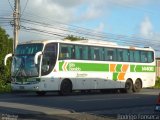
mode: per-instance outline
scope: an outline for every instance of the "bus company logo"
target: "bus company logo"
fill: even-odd
[[[81,68],[80,67],[76,67],[75,63],[71,63],[65,62],[64,63],[62,67],[62,70],[65,71],[81,71]]]
[[[139,65],[131,65],[130,70],[132,72],[155,72],[155,66]]]
[[[148,71],[149,72],[154,71],[154,67],[149,67],[143,66],[142,69],[142,71]]]

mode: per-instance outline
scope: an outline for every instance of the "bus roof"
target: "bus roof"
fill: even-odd
[[[123,48],[137,50],[150,50],[154,51],[153,48],[149,47],[143,47],[127,46],[123,46],[116,44],[118,43],[112,42],[101,40],[91,40],[93,39],[87,40],[80,40],[76,41],[66,40],[68,39],[63,40],[57,39],[59,40],[33,40],[25,42],[19,43],[20,44],[28,44],[37,43],[41,43],[45,44],[53,42],[60,43],[76,44],[87,45],[99,46],[104,47],[110,47],[119,48]]]

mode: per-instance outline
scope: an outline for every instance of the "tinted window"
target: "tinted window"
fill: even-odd
[[[154,60],[154,53],[150,51],[149,53],[148,51],[148,62],[153,62]]]
[[[116,61],[116,49],[112,48],[105,48],[105,60],[108,61]]]
[[[46,75],[50,73],[53,69],[55,65],[57,57],[57,44],[53,43],[49,43],[51,44],[47,44],[45,47],[43,55],[42,64],[42,75]]]
[[[60,44],[60,48],[59,59],[74,59],[75,57],[75,50],[74,45],[64,44]]]
[[[128,62],[129,60],[129,54],[128,50],[124,49],[117,49],[117,60],[121,62],[121,61],[124,62]]]
[[[135,52],[134,50],[134,62],[140,62],[140,51],[136,50]]]
[[[134,51],[132,50],[129,51],[129,56],[130,62],[134,62],[135,61],[134,58]]]
[[[144,51],[141,51],[141,62],[145,63],[148,62],[148,52]]]
[[[31,55],[36,53],[40,51],[42,51],[43,45],[44,44],[21,44],[23,45],[19,45],[17,46],[15,54],[18,55]]]
[[[88,60],[88,46],[76,45],[75,48],[75,58],[80,60],[80,59],[84,60]]]
[[[103,60],[103,56],[102,51],[103,53],[103,48],[97,47],[90,47],[89,56],[90,59],[93,60]]]

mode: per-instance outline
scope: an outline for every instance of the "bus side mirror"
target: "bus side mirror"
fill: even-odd
[[[4,63],[5,67],[7,65],[7,61],[9,57],[12,57],[12,53],[8,54],[5,56]]]
[[[34,59],[34,63],[37,64],[38,64],[38,58],[41,54],[42,56],[42,52],[40,51],[36,53]]]

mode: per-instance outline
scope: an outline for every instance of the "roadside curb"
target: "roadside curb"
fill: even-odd
[[[42,112],[42,115],[38,115],[41,116],[45,117],[46,115],[50,117],[48,118],[54,118],[52,119],[56,118],[56,120],[59,120],[63,119],[68,120],[114,120],[111,118],[107,118],[86,113],[82,112],[84,113],[73,112],[75,111],[71,110],[73,111],[60,109],[54,108],[44,107],[42,106],[30,105],[18,103],[8,102],[0,102],[0,107],[9,108],[19,109],[31,111],[40,113],[41,114]],[[19,116],[23,116],[25,115],[21,115]]]
[[[72,111],[66,110],[54,108],[45,107],[32,105],[23,104],[19,103],[5,102],[0,102],[0,106],[3,107],[11,108],[20,109],[32,111],[37,112],[43,113],[49,115],[50,115],[57,114],[55,115],[60,114],[70,114],[74,112]]]

